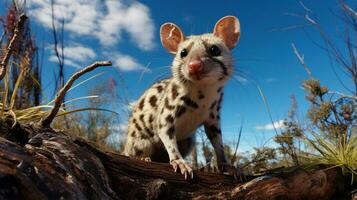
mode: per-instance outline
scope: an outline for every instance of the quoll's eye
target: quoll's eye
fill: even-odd
[[[216,45],[212,45],[209,49],[209,53],[213,56],[217,56],[221,55],[221,50]]]
[[[183,58],[187,56],[188,54],[188,50],[186,48],[182,49],[182,51],[180,53],[181,58]]]

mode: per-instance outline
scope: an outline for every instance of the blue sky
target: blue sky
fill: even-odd
[[[269,117],[255,84],[259,84],[265,94],[274,121],[278,122],[286,117],[290,104],[290,96],[295,95],[298,101],[300,117],[305,117],[308,105],[304,98],[305,94],[301,87],[301,83],[308,77],[294,54],[290,44],[294,43],[304,57],[314,76],[324,84],[335,90],[345,91],[336,78],[327,55],[313,43],[311,39],[321,42],[317,33],[313,28],[309,27],[285,30],[280,30],[288,27],[306,25],[306,21],[302,18],[292,16],[286,13],[292,13],[302,15],[306,12],[299,1],[291,0],[277,0],[263,1],[259,0],[193,1],[164,1],[82,0],[78,1],[63,0],[55,2],[56,25],[64,18],[66,66],[65,72],[67,78],[78,69],[96,60],[111,59],[115,65],[111,68],[98,70],[87,77],[98,72],[106,72],[103,76],[70,93],[68,99],[86,95],[87,88],[113,77],[119,84],[122,76],[127,89],[118,85],[116,89],[118,93],[127,98],[130,102],[134,102],[147,87],[160,78],[169,73],[172,56],[163,49],[160,43],[159,32],[160,25],[169,21],[179,25],[186,35],[203,33],[212,31],[216,21],[226,15],[235,15],[240,19],[241,27],[241,38],[239,44],[233,51],[237,79],[229,81],[225,90],[225,98],[222,113],[222,127],[225,141],[230,141],[236,139],[240,124],[243,119],[243,132],[240,151],[248,150],[255,146],[260,146],[274,136]],[[56,65],[54,61],[52,46],[53,40],[50,27],[51,19],[50,0],[28,0],[28,4],[32,30],[36,37],[38,45],[44,47],[43,69],[45,93],[49,99],[53,93],[53,79],[52,75]],[[329,35],[333,38],[340,38],[341,22],[334,16],[338,9],[337,0],[316,0],[301,2],[314,12],[309,14],[316,17]],[[7,1],[1,1],[0,13],[4,13],[5,6]],[[108,108],[119,109],[118,104],[114,103]],[[123,113],[120,117],[125,124],[126,117]],[[348,79],[339,70],[343,80]],[[350,86],[353,84],[347,81]]]

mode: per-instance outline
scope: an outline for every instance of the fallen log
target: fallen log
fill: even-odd
[[[247,183],[240,183],[228,175],[204,172],[198,170],[194,172],[194,179],[186,181],[182,175],[174,172],[169,164],[142,161],[125,157],[115,153],[104,152],[85,140],[68,136],[65,132],[53,130],[49,128],[38,127],[34,124],[17,125],[12,129],[5,126],[11,122],[5,123],[0,120],[0,161],[0,199],[350,199],[352,195],[349,191],[353,191],[350,184],[345,184],[346,181],[338,168],[306,170],[299,168],[288,170],[282,170],[276,173],[270,173],[257,177],[247,176]]]

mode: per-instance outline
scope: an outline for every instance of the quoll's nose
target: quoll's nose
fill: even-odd
[[[188,66],[189,72],[190,75],[199,74],[201,71],[202,73],[203,68],[203,64],[202,60],[197,59],[199,60],[194,60],[189,62]]]

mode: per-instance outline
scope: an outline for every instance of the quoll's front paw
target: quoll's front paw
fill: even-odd
[[[223,163],[225,164],[222,164],[220,168],[222,173],[225,172],[231,175],[233,175],[236,180],[238,180],[238,178],[241,182],[245,182],[245,178],[246,179],[244,174],[243,173],[240,169],[233,166],[227,163]]]
[[[185,176],[185,179],[186,181],[188,176],[190,176],[192,180],[193,178],[193,171],[190,165],[186,163],[186,161],[182,159],[176,159],[178,160],[173,160],[169,163],[173,166],[175,173],[179,167],[181,174]]]

